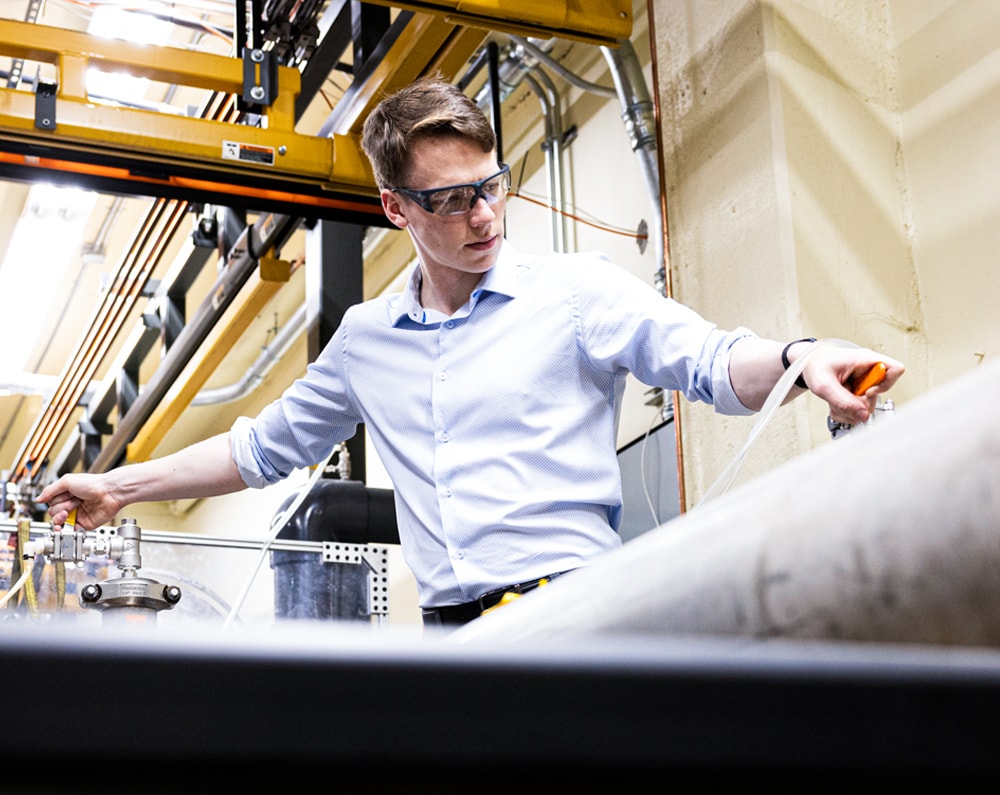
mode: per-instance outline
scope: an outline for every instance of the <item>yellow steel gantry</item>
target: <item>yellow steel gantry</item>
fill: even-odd
[[[87,70],[119,71],[155,81],[239,96],[245,91],[244,62],[239,58],[97,38],[85,33],[12,20],[0,20],[0,55],[54,66],[58,77],[50,92],[0,88],[0,170],[23,172],[41,168],[134,185],[136,194],[183,195],[209,189],[242,197],[252,194],[262,201],[381,216],[370,166],[359,145],[360,122],[377,96],[434,68],[449,76],[456,75],[492,29],[545,38],[555,36],[612,45],[631,34],[632,20],[630,0],[510,0],[436,0],[432,2],[375,2],[417,12],[406,33],[407,45],[392,48],[395,60],[376,65],[377,79],[368,79],[352,98],[353,129],[317,136],[295,131],[295,103],[301,89],[301,75],[295,67],[276,66],[276,96],[263,110],[263,124],[254,126],[100,103],[87,96]]]

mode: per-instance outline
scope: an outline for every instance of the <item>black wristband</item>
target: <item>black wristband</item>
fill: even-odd
[[[788,343],[783,349],[781,353],[781,361],[785,371],[790,367],[791,363],[788,358],[788,350],[794,345],[800,343],[815,343],[818,339],[810,337],[811,338],[802,338]],[[803,389],[809,389],[801,374],[796,378],[795,385]]]

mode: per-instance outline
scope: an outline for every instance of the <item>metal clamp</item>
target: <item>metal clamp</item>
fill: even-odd
[[[243,54],[243,100],[251,107],[272,105],[276,99],[278,86],[277,63],[272,52],[256,48],[245,48]]]

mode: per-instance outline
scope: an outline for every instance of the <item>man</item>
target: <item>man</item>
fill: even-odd
[[[806,350],[808,340],[784,345],[759,338],[747,329],[725,332],[597,255],[525,256],[502,239],[505,202],[510,183],[509,168],[497,161],[495,133],[476,104],[447,82],[426,78],[383,100],[366,121],[363,137],[388,219],[411,235],[419,260],[403,292],[350,307],[334,337],[303,377],[254,419],[238,418],[230,431],[168,456],[101,474],[66,474],[38,495],[57,526],[76,507],[78,524],[87,530],[105,523],[130,503],[211,496],[274,483],[298,468],[319,463],[363,421],[393,483],[403,554],[415,576],[426,623],[464,623],[496,603],[512,585],[521,590],[586,564],[620,545],[621,489],[615,449],[618,415],[627,372],[644,382],[712,404],[719,413],[744,414],[759,410],[788,365]],[[904,371],[901,363],[868,350],[824,345],[813,352],[801,373],[810,390],[828,403],[833,420],[850,424],[866,421],[879,391],[887,390]],[[888,366],[884,381],[859,398],[844,386],[880,361]]]

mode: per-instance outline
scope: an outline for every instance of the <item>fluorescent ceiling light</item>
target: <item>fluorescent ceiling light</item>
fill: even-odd
[[[3,311],[0,315],[0,337],[4,342],[0,349],[0,373],[9,375],[23,370],[35,342],[33,331],[48,318],[61,281],[70,265],[79,255],[83,232],[96,200],[93,192],[38,183],[30,189],[23,213],[16,227],[0,268],[0,294],[3,298]]]
[[[138,44],[164,45],[169,39],[174,26],[169,21],[142,13],[131,13],[132,9],[141,7],[151,12],[158,11],[169,16],[169,9],[161,4],[151,3],[146,5],[125,7],[107,5],[94,7],[87,33],[98,37],[119,39]],[[87,73],[87,91],[90,96],[129,103],[144,97],[150,80],[118,72],[107,72],[91,67]]]

